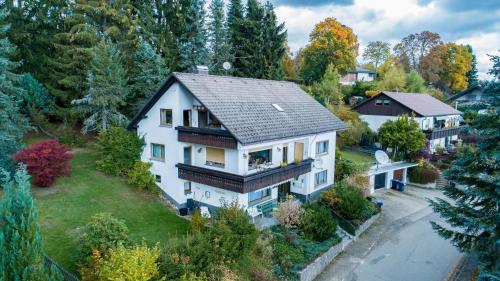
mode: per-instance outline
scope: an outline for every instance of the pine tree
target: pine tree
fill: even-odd
[[[87,80],[89,90],[83,98],[74,100],[71,102],[81,114],[86,118],[83,124],[82,131],[85,134],[90,131],[101,130],[105,131],[114,125],[123,125],[127,120],[125,116],[119,112],[119,107],[124,105],[124,101],[128,94],[127,81],[125,77],[125,71],[122,65],[122,56],[115,44],[103,39],[94,49],[93,58],[91,62]]]
[[[233,75],[238,76],[243,76],[243,72],[244,68],[242,61],[244,56],[243,51],[243,46],[245,38],[245,22],[243,14],[243,8],[241,0],[230,0],[227,18],[228,33],[228,37],[230,52],[230,57],[232,66],[231,71]]]
[[[224,6],[224,0],[212,0],[212,1],[209,7],[210,12],[209,15],[209,21],[208,25],[210,50],[210,73],[219,75],[228,73],[223,67],[223,63],[230,60],[229,54],[229,50],[227,26],[225,21]]]
[[[276,15],[273,7],[271,3],[267,2],[264,8],[265,11],[263,31],[264,51],[265,63],[263,77],[266,79],[279,80],[283,79],[284,75],[283,64],[282,66],[283,59],[287,54],[287,47],[286,43],[287,33],[285,29],[284,23],[278,24]]]
[[[241,61],[241,69],[238,71],[241,76],[246,77],[263,78],[264,76],[265,61],[264,52],[263,22],[264,14],[264,10],[258,0],[248,0],[246,13],[244,21],[244,31],[245,35],[242,41],[240,63]]]
[[[30,191],[30,181],[24,166],[15,173],[14,181],[12,180],[7,172],[3,171],[2,176],[3,197],[0,203],[0,222],[2,226],[0,230],[0,280],[47,280],[47,275],[43,263],[43,256],[41,235],[40,228],[38,221],[38,213]]]
[[[468,45],[466,46],[469,52],[472,56],[471,67],[470,71],[467,72],[466,75],[469,87],[475,86],[479,84],[478,74],[477,67],[477,60],[476,56],[473,51],[472,46]]]
[[[53,105],[54,101],[53,97],[49,95],[48,90],[36,79],[29,73],[25,73],[20,76],[19,82],[19,86],[24,89],[24,95],[22,98],[22,108],[24,109],[25,113],[29,113],[30,110],[39,110],[45,113],[49,113],[53,109]]]
[[[20,64],[12,61],[9,58],[16,50],[15,46],[11,44],[7,38],[5,38],[6,34],[9,29],[9,25],[4,24],[0,26],[0,117],[0,168],[11,170],[13,163],[10,154],[15,152],[21,148],[23,135],[29,128],[28,120],[20,111],[19,105],[25,92],[17,86],[19,80],[19,76],[13,72]],[[6,14],[5,9],[0,9],[0,22],[4,21]]]
[[[206,48],[206,43],[207,39],[204,21],[205,17],[204,4],[204,0],[186,0],[186,4],[184,14],[184,31],[179,38],[180,54],[179,70],[190,72],[196,69],[196,65],[206,65],[208,62],[208,54]]]
[[[444,194],[451,200],[437,199],[430,202],[435,212],[439,213],[451,227],[432,222],[432,227],[443,237],[449,240],[463,252],[477,252],[479,257],[481,273],[478,280],[500,280],[500,198],[499,194],[500,186],[500,176],[499,172],[500,160],[500,145],[500,129],[500,114],[498,110],[500,103],[500,57],[496,56],[492,58],[494,66],[490,72],[496,79],[487,84],[483,92],[489,99],[489,103],[496,109],[488,114],[478,115],[471,126],[482,139],[476,146],[466,146],[459,152],[458,157],[449,169],[444,172],[446,178],[455,183],[444,188]]]
[[[134,60],[135,69],[130,80],[130,94],[127,100],[127,107],[131,110],[129,115],[134,114],[137,110],[141,108],[146,100],[157,91],[169,73],[169,71],[162,57],[157,53],[155,51],[149,43],[142,41],[135,55]]]

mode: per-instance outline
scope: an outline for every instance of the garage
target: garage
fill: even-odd
[[[381,174],[376,174],[375,177],[374,189],[376,190],[381,188],[385,188],[386,184],[386,179],[387,173],[379,173]]]

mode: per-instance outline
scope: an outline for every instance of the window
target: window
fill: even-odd
[[[249,170],[255,169],[260,166],[259,165],[271,163],[272,161],[272,149],[267,149],[265,150],[257,151],[249,153]]]
[[[375,105],[382,105],[383,101],[379,99],[377,99],[375,103]]]
[[[386,99],[384,99],[383,103],[385,106],[389,106],[390,104],[390,100]]]
[[[165,159],[165,149],[164,145],[160,144],[151,143],[151,159],[160,161],[164,161]]]
[[[288,146],[284,146],[282,152],[282,162],[284,163],[288,163]]]
[[[327,170],[326,170],[319,172],[315,174],[315,186],[319,186],[325,184],[327,181]]]
[[[262,190],[250,192],[248,195],[249,197],[248,196],[249,205],[253,205],[271,197],[271,189],[269,188],[267,188]]]
[[[273,107],[280,112],[281,112],[285,111],[277,104],[272,104]]]
[[[206,165],[222,168],[226,167],[225,166],[225,150],[220,148],[206,147]]]
[[[184,182],[184,193],[185,195],[190,194],[192,193],[191,186],[191,182]]]
[[[317,142],[316,145],[316,154],[319,155],[323,154],[327,154],[328,152],[329,141],[328,140],[326,141]]]
[[[159,175],[155,175],[155,178],[156,182],[162,183],[161,182],[161,176]]]
[[[170,109],[160,109],[160,125],[163,126],[172,126],[172,110]]]

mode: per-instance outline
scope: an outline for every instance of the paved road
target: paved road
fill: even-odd
[[[316,280],[321,281],[429,281],[441,281],[447,278],[460,259],[461,255],[451,244],[434,233],[429,223],[430,220],[441,222],[440,217],[431,210],[425,198],[443,197],[439,191],[410,188],[404,193],[389,191],[377,195],[385,201],[382,214],[378,222],[364,235],[360,239],[349,246],[344,253],[335,260]]]

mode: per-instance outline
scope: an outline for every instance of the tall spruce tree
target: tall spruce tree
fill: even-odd
[[[22,147],[22,139],[25,133],[29,128],[28,120],[20,111],[19,105],[25,92],[22,88],[18,87],[19,76],[13,72],[20,64],[9,59],[16,49],[5,36],[9,29],[9,24],[2,24],[0,27],[0,168],[11,170],[13,162],[10,155]],[[0,9],[0,22],[3,22],[6,17],[6,9]]]
[[[227,26],[225,21],[224,4],[224,0],[212,0],[209,7],[209,13],[208,32],[210,55],[210,73],[219,75],[228,73],[223,67],[223,63],[230,60]]]
[[[477,67],[477,60],[476,56],[473,51],[472,46],[468,45],[466,46],[469,52],[472,56],[471,67],[470,71],[467,72],[466,75],[469,87],[476,86],[480,83],[479,82]]]
[[[239,69],[239,73],[244,77],[264,78],[265,61],[264,52],[264,41],[263,30],[264,26],[263,22],[264,16],[264,9],[258,0],[248,0],[247,2],[246,13],[244,21],[244,26],[245,36],[242,41],[241,52],[241,69]]]
[[[82,114],[85,118],[81,132],[85,134],[90,131],[106,130],[115,125],[123,125],[128,119],[119,111],[119,107],[124,105],[124,101],[128,94],[128,90],[125,70],[122,65],[122,56],[116,45],[108,40],[103,40],[94,48],[93,57],[91,62],[87,80],[89,90],[83,98],[73,100],[72,104],[76,106],[77,111]]]
[[[46,270],[44,269],[42,243],[40,228],[38,221],[38,213],[30,191],[30,179],[24,167],[16,171],[14,179],[10,179],[10,173],[0,169],[0,173],[2,178],[3,196],[0,202],[0,223],[2,226],[0,229],[0,280],[31,280],[35,281],[50,280]]]
[[[169,73],[169,70],[163,59],[152,47],[149,43],[142,41],[135,55],[134,60],[135,69],[130,79],[130,93],[127,99],[127,108],[130,110],[127,112],[129,116],[135,114],[136,111],[141,108],[147,99],[156,92]]]
[[[245,32],[245,23],[243,6],[240,0],[230,0],[227,18],[228,33],[228,37],[230,52],[230,58],[232,66],[231,73],[236,76],[243,76],[244,66],[242,61],[244,58],[243,47],[246,35]]]
[[[500,280],[500,168],[500,129],[500,74],[500,57],[496,56],[492,58],[494,64],[493,69],[488,72],[496,78],[485,86],[484,93],[494,110],[487,114],[478,115],[471,126],[481,138],[481,142],[474,146],[466,146],[460,152],[450,168],[444,172],[446,178],[455,183],[444,188],[444,194],[451,200],[437,199],[430,202],[433,209],[441,215],[451,227],[432,222],[432,227],[443,237],[450,240],[456,247],[465,252],[478,252],[481,273],[478,280]]]
[[[183,71],[193,71],[197,65],[207,65],[208,61],[208,55],[206,47],[207,37],[205,26],[205,19],[204,0],[186,0],[184,15],[184,31],[179,38],[180,56],[179,69]]]
[[[284,75],[283,64],[282,66],[283,59],[287,53],[287,47],[286,43],[287,33],[285,29],[284,23],[278,24],[276,14],[275,14],[273,5],[269,2],[267,2],[264,8],[265,12],[263,28],[263,38],[264,45],[263,49],[265,62],[263,77],[266,79],[279,80],[283,79]]]

